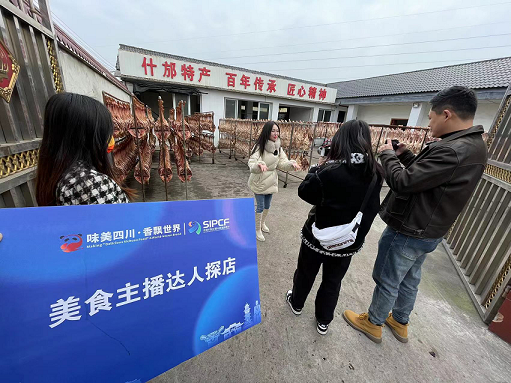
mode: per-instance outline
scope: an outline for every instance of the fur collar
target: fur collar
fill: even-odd
[[[276,156],[279,154],[280,146],[281,148],[281,143],[280,138],[275,141],[269,140],[266,142],[265,149],[266,152],[273,154]]]

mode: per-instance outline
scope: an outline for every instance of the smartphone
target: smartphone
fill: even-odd
[[[391,142],[392,146],[394,150],[394,151],[398,150],[398,146],[399,142],[397,139],[392,139]],[[386,140],[386,143],[388,143],[388,140]]]

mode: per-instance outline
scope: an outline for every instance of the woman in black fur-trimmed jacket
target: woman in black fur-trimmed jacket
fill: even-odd
[[[329,323],[332,321],[340,290],[342,280],[348,269],[352,256],[361,250],[366,236],[379,210],[380,202],[379,196],[383,178],[381,168],[376,161],[372,152],[370,132],[368,124],[360,120],[352,120],[343,124],[332,139],[331,149],[324,164],[312,167],[297,191],[301,199],[315,206],[301,231],[302,242],[297,267],[294,275],[293,288],[287,292],[286,299],[294,314],[300,314],[320,268],[323,264],[323,273],[322,282],[316,297],[315,306],[318,332],[323,335],[327,333]],[[335,251],[324,248],[313,233],[313,226],[320,230],[350,223],[361,208],[367,193],[367,201],[354,243],[348,247]]]

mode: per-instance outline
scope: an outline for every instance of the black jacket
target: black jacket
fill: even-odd
[[[453,134],[446,138],[428,145],[415,157],[410,151],[406,151],[397,158],[393,150],[385,150],[380,156],[381,162],[385,170],[385,179],[391,190],[386,197],[382,205],[380,216],[390,227],[403,234],[418,238],[440,238],[445,235],[469,199],[483,173],[488,157],[486,145],[481,137],[484,132],[483,126],[476,126]]]
[[[354,164],[352,169],[345,164],[336,163],[311,168],[305,179],[299,187],[298,194],[301,199],[315,206],[315,214],[310,215],[302,230],[302,235],[318,249],[323,249],[312,233],[312,225],[314,221],[319,229],[350,223],[358,212],[360,208],[373,177],[364,173],[365,164]],[[351,246],[341,250],[329,252],[339,254],[346,254],[355,252],[361,248],[374,219],[378,213],[380,205],[380,191],[383,178],[377,173],[378,179],[365,209],[355,243]]]

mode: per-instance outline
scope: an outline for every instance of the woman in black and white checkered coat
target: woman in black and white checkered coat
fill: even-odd
[[[43,137],[39,153],[39,159],[36,180],[36,195],[39,206],[123,203],[129,202],[129,196],[133,196],[133,192],[117,182],[113,168],[113,162],[110,153],[113,148],[113,126],[111,114],[103,104],[89,97],[71,93],[60,93],[51,97],[47,103],[45,111]]]

